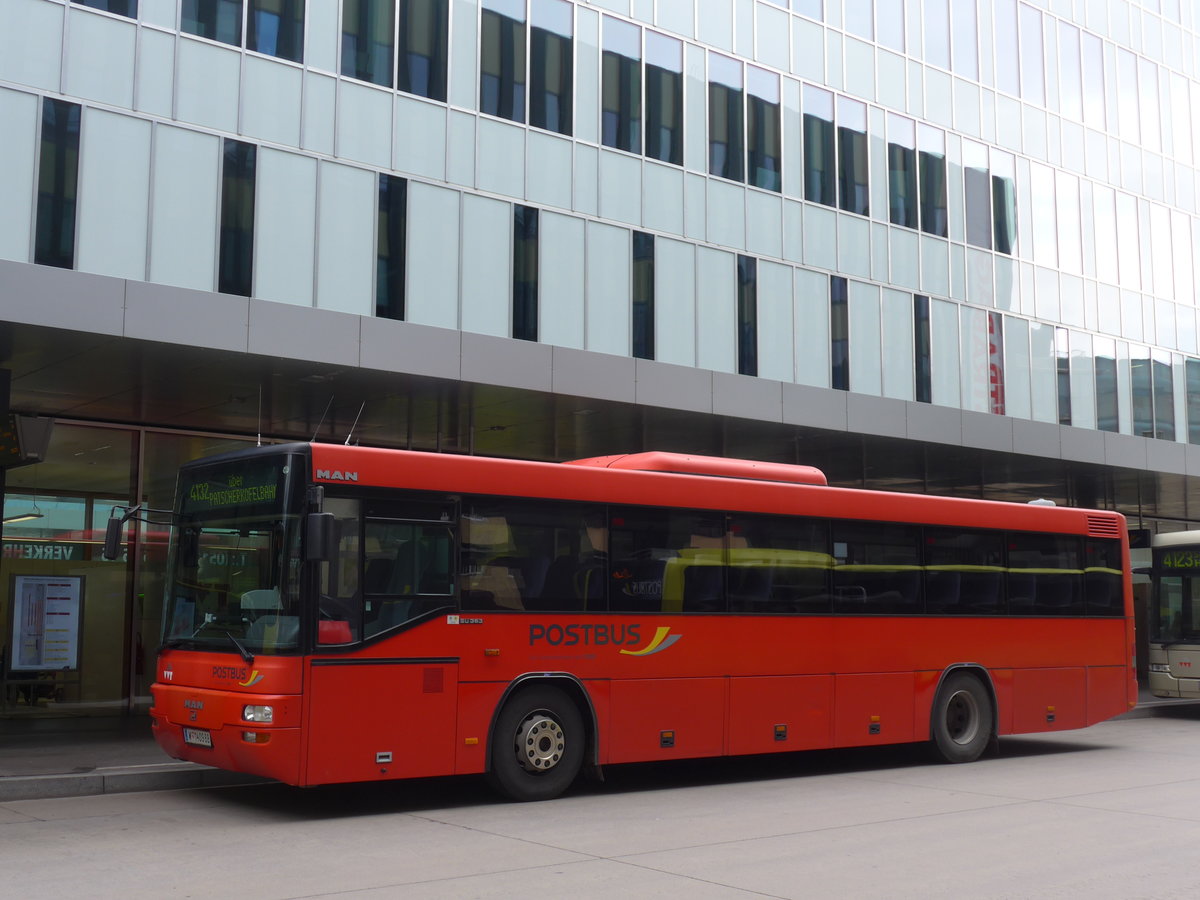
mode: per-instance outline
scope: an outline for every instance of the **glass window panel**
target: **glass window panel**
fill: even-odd
[[[832,93],[805,84],[803,124],[804,129],[805,199],[830,206],[836,206],[835,189],[835,163],[834,102]]]
[[[1051,267],[1057,267],[1057,224],[1054,170],[1042,165],[1030,163],[1030,188],[1032,203],[1032,231],[1034,258],[1038,264]]]
[[[1097,426],[1098,430],[1116,433],[1119,429],[1117,365],[1115,340],[1097,337],[1093,341]]]
[[[1138,77],[1140,120],[1140,143],[1145,148],[1156,152],[1161,149],[1161,126],[1159,110],[1160,106],[1158,67],[1153,61],[1139,57],[1138,66]]]
[[[1039,11],[1022,4],[1019,9],[1020,38],[1021,42],[1020,54],[1021,96],[1027,102],[1045,106],[1045,85],[1043,36],[1042,31],[1042,15]]]
[[[256,145],[225,139],[223,155],[218,281],[218,290],[223,293],[250,296],[253,285],[253,255],[256,164]]]
[[[378,192],[378,216],[376,270],[376,316],[403,320],[405,312],[405,273],[407,198],[407,180],[393,176],[380,174]]]
[[[800,14],[819,21],[823,19],[823,0],[792,0],[792,9],[796,12]]]
[[[1137,67],[1135,55],[1127,50],[1117,48],[1117,108],[1119,133],[1122,139],[1133,142],[1138,142],[1139,121]]]
[[[1152,370],[1149,351],[1146,347],[1132,346],[1130,350],[1130,375],[1132,400],[1133,432],[1135,436],[1146,437],[1154,437],[1153,392]]]
[[[44,97],[42,112],[34,261],[39,264],[67,268],[74,266],[81,113],[80,105]]]
[[[918,225],[917,185],[917,172],[915,126],[913,121],[889,113],[887,117],[887,143],[889,184],[889,219],[890,223],[916,229]]]
[[[1073,536],[1047,535],[1013,532],[1008,535],[1008,579],[1009,613],[1015,615],[1080,615],[1084,612],[1082,540]]]
[[[137,11],[138,7],[137,0],[72,0],[77,3],[84,6],[105,11],[132,18],[137,18]]]
[[[741,63],[716,54],[709,55],[709,174],[739,181],[744,179],[743,79]]]
[[[993,223],[991,212],[991,190],[988,151],[986,146],[964,139],[963,147],[964,196],[966,219],[966,239],[969,244],[988,249],[992,247]]]
[[[950,41],[948,0],[923,0],[924,59],[927,63],[945,69],[950,69]]]
[[[1115,214],[1115,193],[1109,188],[1099,185],[1093,185],[1093,195],[1091,223],[1093,227],[1096,247],[1096,273],[1100,280],[1114,285],[1118,284],[1118,259],[1117,226]]]
[[[726,608],[724,583],[727,542],[723,516],[707,512],[616,507],[610,510],[609,524],[612,582],[609,587],[609,609],[625,611],[722,612]]]
[[[1060,110],[1064,116],[1078,122],[1083,120],[1083,89],[1079,34],[1079,29],[1059,20],[1058,25],[1059,71],[1059,92]]]
[[[1085,542],[1085,567],[1084,571],[1086,602],[1086,614],[1093,616],[1124,616],[1123,580],[1121,556],[1121,545],[1119,541],[1088,538]]]
[[[750,66],[747,70],[748,182],[754,186],[777,192],[781,191],[781,140],[779,76]]]
[[[948,220],[945,143],[944,133],[937,129],[921,124],[918,128],[919,184],[921,229],[927,233],[943,237],[948,235]]]
[[[513,337],[517,339],[536,341],[538,336],[538,209],[514,204],[513,285]]]
[[[1017,229],[1015,177],[1015,161],[1011,155],[1002,151],[991,149],[992,203],[995,251],[1012,255],[1016,247]]]
[[[180,21],[182,31],[202,37],[238,46],[241,46],[242,26],[242,0],[182,0],[180,11],[181,16]]]
[[[305,9],[305,0],[251,0],[247,22],[247,49],[296,62],[303,61]]]
[[[850,361],[848,293],[848,284],[847,279],[835,276],[830,278],[830,323],[831,387],[838,390],[849,391]]]
[[[444,102],[447,96],[448,6],[444,0],[399,0],[399,32],[397,89],[406,92]]]
[[[958,529],[926,528],[924,532],[924,558],[926,578],[926,612],[935,615],[986,615],[1000,613],[1004,607],[1005,550],[1003,532],[977,531]]]
[[[988,358],[989,380],[989,411],[993,414],[1002,415],[1006,413],[1006,400],[1004,336],[1004,316],[998,312],[988,312]]]
[[[1087,125],[1099,129],[1104,129],[1106,121],[1105,114],[1103,43],[1099,37],[1093,34],[1083,33],[1081,37],[1082,51],[1082,75],[1084,120]]]
[[[727,575],[730,611],[746,613],[828,613],[830,606],[830,586],[831,558],[829,554],[829,526],[826,520],[738,515],[730,515],[729,560]]]
[[[655,268],[654,235],[634,231],[632,243],[632,355],[636,358],[655,359]]]
[[[912,0],[885,0],[876,4],[875,11],[876,37],[879,43],[883,46],[901,53],[905,52],[905,3]]]
[[[738,317],[737,348],[737,365],[739,374],[753,376],[758,374],[757,358],[757,261],[753,258],[739,255],[737,259],[737,313]]]
[[[526,34],[523,3],[516,7],[501,0],[485,0],[481,21],[480,110],[485,113],[519,122],[525,122]]]
[[[900,614],[920,612],[923,608],[923,588],[920,531],[917,527],[875,522],[851,522],[835,520],[831,523],[833,559],[832,580],[835,612]]]
[[[394,15],[394,0],[344,0],[342,10],[342,46],[341,73],[346,76],[390,87],[393,83]]]
[[[915,372],[915,399],[919,402],[932,403],[931,346],[930,317],[930,305],[928,296],[914,295],[914,350]]]
[[[959,2],[952,5],[953,43],[953,67],[955,72],[962,77],[977,81],[979,75],[977,10],[975,4]]]
[[[1185,364],[1186,390],[1187,388],[1186,402],[1188,437],[1188,443],[1195,445],[1200,445],[1200,360],[1192,359],[1186,359]]]
[[[1082,274],[1082,245],[1080,231],[1080,220],[1079,181],[1075,176],[1061,171],[1056,173],[1057,223],[1060,268],[1075,274]]]
[[[995,25],[993,33],[997,84],[999,89],[1013,96],[1020,96],[1020,55],[1018,46],[1017,11],[1015,0],[995,0],[994,21]]]
[[[683,165],[683,43],[648,30],[646,36],[645,90],[646,116],[645,152],[648,157],[677,165]]]
[[[1072,425],[1072,399],[1070,379],[1069,333],[1067,329],[1055,328],[1055,352],[1057,383],[1058,409],[1058,424],[1063,425]]]
[[[641,127],[641,29],[628,23],[605,17],[603,31],[602,80],[602,143],[607,146],[635,153],[642,152]]]
[[[1148,274],[1154,282],[1146,287],[1158,297],[1169,298],[1175,296],[1173,278],[1174,266],[1172,258],[1172,246],[1170,213],[1166,208],[1156,205],[1150,205],[1150,236],[1151,266]]]
[[[1182,303],[1191,303],[1194,296],[1194,265],[1190,249],[1193,245],[1192,240],[1192,219],[1183,211],[1171,211],[1171,236],[1174,267],[1174,297]]]
[[[841,209],[862,215],[869,215],[867,116],[865,104],[839,96],[837,110],[837,124],[839,163],[839,204]]]
[[[1116,193],[1116,218],[1118,233],[1119,276],[1121,286],[1135,290],[1141,288],[1141,260],[1139,236],[1139,220],[1137,212],[1137,201],[1133,196],[1122,193]]]
[[[843,0],[843,21],[845,30],[849,33],[868,40],[874,40],[874,35],[872,11],[873,0]],[[884,6],[889,1],[884,0]]]
[[[1175,440],[1175,417],[1172,369],[1170,354],[1164,351],[1154,350],[1152,355],[1154,424],[1154,438],[1171,441]]]
[[[1189,98],[1189,85],[1184,77],[1175,73],[1170,74],[1171,118],[1174,152],[1176,159],[1186,162],[1192,158],[1192,109]]]

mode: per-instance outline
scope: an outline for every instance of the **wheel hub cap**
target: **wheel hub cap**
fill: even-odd
[[[524,720],[518,729],[516,744],[518,759],[526,770],[532,772],[545,772],[555,767],[561,760],[565,745],[565,735],[559,723],[539,712]]]

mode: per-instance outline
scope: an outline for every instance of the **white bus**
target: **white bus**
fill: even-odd
[[[1149,680],[1152,693],[1158,697],[1200,698],[1200,530],[1155,535],[1152,541],[1152,596],[1149,619]]]

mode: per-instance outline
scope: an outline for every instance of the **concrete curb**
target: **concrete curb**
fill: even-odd
[[[59,798],[130,792],[187,789],[269,783],[269,779],[190,764],[100,769],[89,772],[26,776],[15,776],[0,778],[0,803],[21,800]]]

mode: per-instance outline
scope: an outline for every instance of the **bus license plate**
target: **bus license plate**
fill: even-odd
[[[183,728],[183,738],[185,743],[192,745],[212,749],[212,737],[210,731],[188,728]]]

